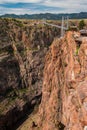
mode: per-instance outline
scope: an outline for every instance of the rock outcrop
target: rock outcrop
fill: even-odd
[[[1,65],[0,70],[4,72],[0,73],[2,76],[0,83],[1,85],[0,89],[3,89],[6,90],[3,88],[9,88],[11,85],[11,89],[14,85],[14,88],[19,88],[17,87],[23,88],[32,86],[40,86],[41,89],[42,79],[43,76],[42,76],[44,65],[44,57],[50,44],[51,44],[54,38],[55,37],[59,35],[59,30],[56,30],[54,27],[54,30],[48,26],[42,25],[35,25],[29,24],[26,25],[22,22],[15,19],[0,19],[0,26],[1,30],[0,35],[0,63]],[[3,91],[1,90],[0,93],[3,93]],[[13,66],[10,65],[14,64],[13,65]],[[10,72],[13,71],[15,72]],[[11,67],[11,71],[10,69]],[[6,76],[5,74],[6,72]],[[15,62],[17,63],[14,63]],[[14,69],[16,70],[13,70]],[[14,74],[15,73],[17,74]],[[5,82],[2,82],[3,81]]]
[[[38,122],[33,122],[32,129],[35,125],[34,129],[43,130],[81,130],[86,129],[87,125],[87,42],[86,38],[82,38],[82,43],[75,39],[79,33],[72,32],[68,32],[64,37],[59,39],[54,37],[59,36],[60,31],[45,25],[41,24],[32,24],[21,21],[14,19],[0,19],[0,78],[0,130],[12,129],[13,125],[25,115],[27,111],[33,109],[35,105],[41,103],[39,109],[39,117]],[[43,76],[43,69],[44,71],[44,79]],[[43,83],[43,89],[41,88]],[[40,99],[42,94],[42,100]],[[51,45],[52,41],[54,43]],[[45,63],[45,68],[43,67]],[[46,53],[46,58],[45,56]]]
[[[42,94],[42,100],[39,109],[39,114],[40,118],[38,122],[38,129],[45,130],[81,130],[86,129],[87,123],[87,41],[83,40],[81,44],[76,43],[75,40],[74,36],[74,32],[68,32],[65,36],[64,38],[56,39],[55,39],[48,52],[47,53],[45,63],[44,76]]]
[[[11,126],[25,114],[26,114],[25,111],[29,110],[32,108],[32,104],[36,104],[41,98],[42,83],[43,79],[44,59],[46,53],[48,49],[54,38],[55,37],[59,35],[60,30],[57,30],[48,26],[43,25],[42,23],[40,24],[32,24],[33,22],[26,21],[26,23],[20,20],[12,19],[0,19],[0,130],[6,129],[7,127],[11,129],[12,128],[8,126]],[[15,117],[14,115],[17,115],[14,113],[19,113],[19,115]],[[33,103],[32,103],[32,99],[34,99]],[[9,120],[7,118],[11,119],[13,120]],[[13,119],[13,115],[14,117],[14,122]],[[39,96],[39,98],[35,97]],[[8,123],[7,125],[7,119]]]

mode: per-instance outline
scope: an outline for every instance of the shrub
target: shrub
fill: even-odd
[[[85,25],[84,19],[83,21],[82,19],[79,23],[79,29],[83,29]]]

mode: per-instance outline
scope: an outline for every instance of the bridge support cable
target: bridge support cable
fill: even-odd
[[[62,15],[62,22],[61,26],[55,25],[56,24],[47,23],[45,18],[44,20],[43,18],[43,24],[45,24],[51,26],[56,27],[61,29],[61,37],[63,37],[66,30],[68,30],[69,26],[69,17],[68,16],[64,18]],[[66,24],[66,28],[65,26]]]

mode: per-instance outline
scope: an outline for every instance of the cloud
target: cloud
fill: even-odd
[[[38,3],[42,1],[43,0],[0,0],[1,5],[3,3],[20,3],[18,2],[23,3]]]
[[[82,11],[86,10],[85,11],[87,10],[87,0],[78,0],[80,1],[76,0],[53,0],[55,1],[51,0],[45,0],[43,4],[47,6],[54,7],[63,7],[67,9],[65,10],[70,10],[71,13],[72,9],[74,13],[75,11],[79,12],[81,10]],[[85,4],[84,5],[84,3],[85,3]]]
[[[29,13],[27,14],[42,13],[47,13],[45,12],[52,13],[69,13],[74,12],[72,13],[77,12],[83,12],[85,11],[86,13],[87,7],[87,0],[78,0],[80,1],[76,0],[78,1],[74,0],[0,0],[0,14],[11,13],[20,14]]]
[[[3,7],[3,5],[0,9],[0,15],[3,14],[13,14],[11,13],[18,14],[34,14],[38,13],[36,14],[43,13],[47,13],[48,11],[48,14],[50,10],[50,13],[54,13],[52,12],[56,13],[59,9],[59,13],[61,9],[62,10],[63,9],[57,8],[48,7],[40,6],[34,6],[36,5],[28,7],[28,5],[23,7],[22,3],[18,8],[18,6],[13,8],[12,6],[9,8]],[[9,6],[9,5],[8,4],[8,6]],[[54,11],[53,12],[53,10],[54,10]]]

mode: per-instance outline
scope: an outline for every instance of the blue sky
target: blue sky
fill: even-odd
[[[28,14],[43,13],[67,13],[82,12],[87,11],[87,0],[0,0],[0,15],[4,14],[8,14],[6,13],[10,14],[14,13],[15,14]]]

